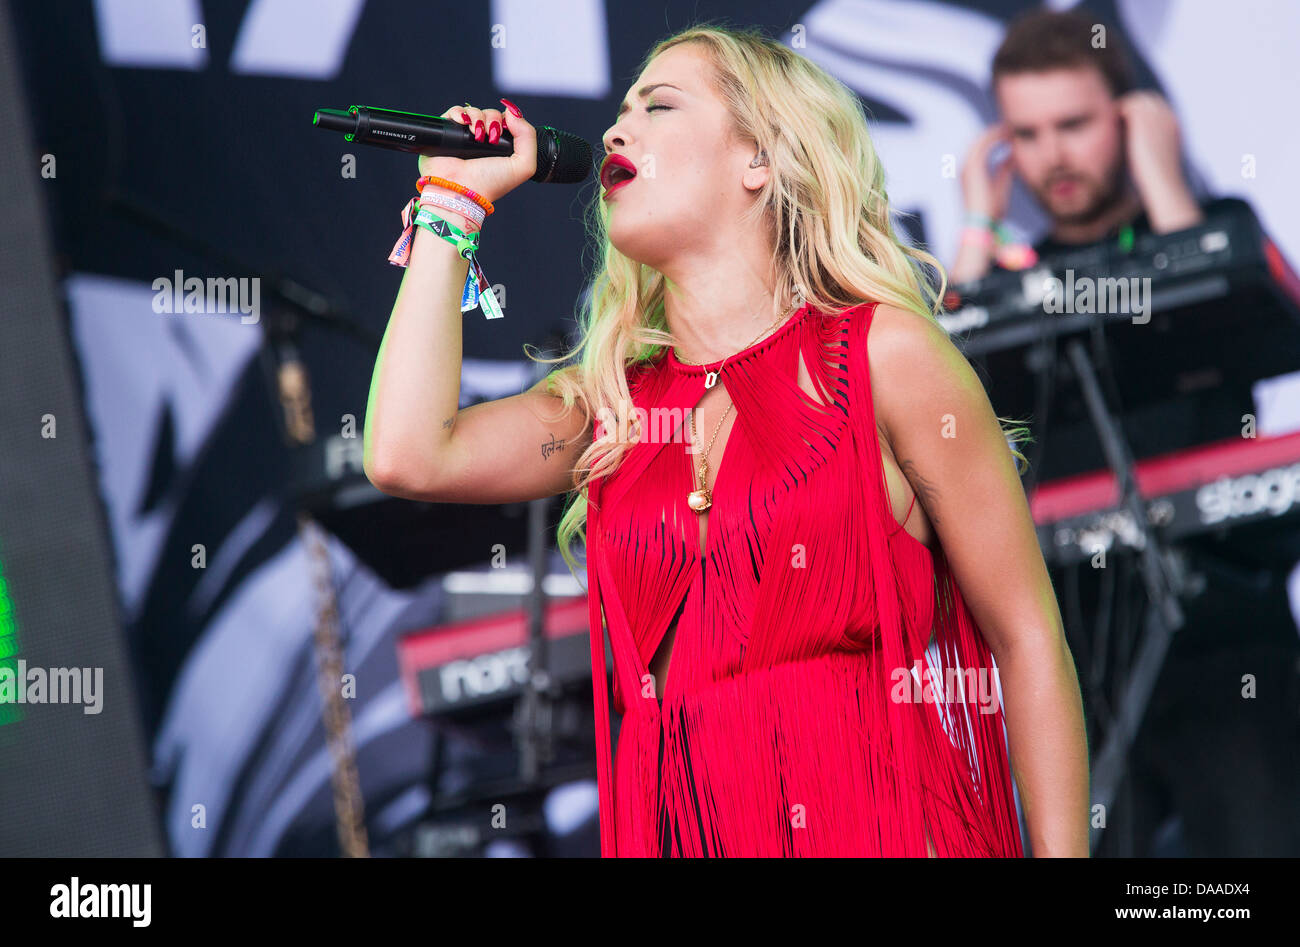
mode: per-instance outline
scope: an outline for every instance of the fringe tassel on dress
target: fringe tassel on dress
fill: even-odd
[[[834,315],[804,307],[768,338],[729,359],[721,379],[735,405],[736,420],[720,458],[702,556],[698,520],[685,501],[693,486],[684,411],[704,395],[704,367],[683,365],[669,349],[628,369],[634,404],[645,409],[650,427],[612,475],[593,482],[589,490],[587,557],[602,856],[926,856],[928,838],[939,856],[1022,856],[1005,742],[1004,721],[992,658],[940,551],[932,552],[899,526],[889,502],[871,395],[866,342],[875,305],[865,304]],[[661,705],[646,667],[684,599]],[[613,704],[622,719],[616,753],[611,755],[603,618],[614,657]],[[811,399],[796,382],[801,360],[819,396]]]

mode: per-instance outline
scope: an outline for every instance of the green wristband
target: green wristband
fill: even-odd
[[[471,259],[478,250],[480,232],[468,234],[457,228],[448,221],[425,208],[421,208],[415,219],[415,223],[456,246],[459,255],[464,259]]]

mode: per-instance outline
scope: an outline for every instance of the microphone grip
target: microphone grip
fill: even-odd
[[[347,141],[427,156],[447,156],[469,159],[485,157],[508,157],[514,154],[513,135],[503,128],[496,143],[476,140],[470,127],[447,119],[377,108],[355,106],[347,110],[317,109],[312,123],[323,129],[344,133]],[[537,127],[537,164],[532,180],[536,182],[565,183],[581,183],[591,172],[591,146],[583,139],[569,132],[545,125]]]
[[[408,115],[393,119],[383,112],[364,108],[358,111],[354,138],[365,143],[402,151],[429,156],[448,155],[467,159],[498,156],[507,157],[513,154],[513,138],[504,128],[497,143],[476,140],[470,127],[446,120],[435,122],[421,122]]]

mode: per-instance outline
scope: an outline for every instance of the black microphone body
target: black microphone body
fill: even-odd
[[[347,140],[383,148],[428,156],[449,156],[467,159],[513,155],[513,135],[503,128],[496,144],[476,140],[470,128],[457,122],[439,117],[373,107],[354,106],[347,110],[317,109],[312,123],[320,128],[344,133]],[[592,172],[592,153],[590,145],[579,136],[547,126],[537,126],[537,170],[531,180],[548,183],[580,183]]]

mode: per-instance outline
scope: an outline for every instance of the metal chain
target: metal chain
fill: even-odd
[[[799,307],[796,304],[779,316],[776,321],[766,329],[760,332],[759,336],[739,351],[742,352],[756,344],[760,339],[774,328],[794,311]],[[673,352],[678,361],[683,364],[698,367],[708,363],[691,362],[681,358],[674,346]],[[721,364],[718,369],[719,373],[729,358],[738,353],[732,353],[723,359]]]
[[[708,458],[723,422],[734,406],[733,401],[722,414],[716,426],[708,446],[705,451],[699,471],[700,482],[699,488],[705,490],[707,483]],[[743,352],[753,346],[782,322],[798,307],[794,306],[778,317],[775,322],[760,333],[754,340],[739,351]],[[695,441],[699,441],[694,410],[691,414],[692,435]],[[717,371],[719,376],[728,359],[733,355],[739,353],[732,353],[723,359]],[[707,363],[698,363],[686,361],[677,356],[679,362],[684,364],[698,366]]]
[[[321,529],[305,510],[298,513],[299,534],[314,565],[313,575],[318,601],[314,634],[314,650],[317,658],[318,684],[322,699],[322,714],[332,760],[331,777],[336,823],[341,850],[344,857],[369,857],[368,844],[359,778],[350,730],[350,714],[341,692],[343,661],[337,630],[338,610],[332,582],[332,569]]]

